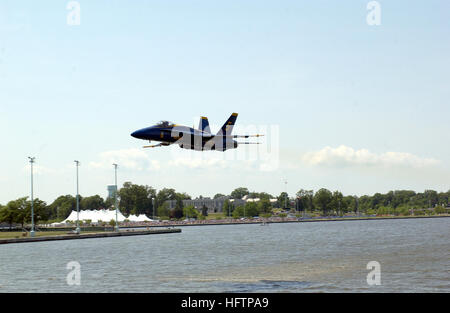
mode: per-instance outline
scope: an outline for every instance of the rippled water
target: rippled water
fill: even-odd
[[[272,224],[268,226],[250,225],[194,226],[182,227],[182,233],[172,234],[14,244],[0,245],[0,292],[234,292],[450,292],[450,218],[429,219],[356,221]],[[81,286],[68,286],[66,279],[69,272],[65,267],[69,261],[78,261],[81,266]],[[381,266],[381,286],[368,286],[366,279],[369,270],[365,268],[369,261],[378,261]]]

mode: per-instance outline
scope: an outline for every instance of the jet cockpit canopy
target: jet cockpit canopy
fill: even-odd
[[[175,125],[175,124],[169,121],[162,121],[158,122],[155,126],[160,127],[170,127]]]

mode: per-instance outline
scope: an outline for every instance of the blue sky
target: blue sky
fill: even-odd
[[[113,183],[112,161],[119,163],[119,183],[126,181],[150,185],[156,188],[172,187],[195,196],[230,192],[238,186],[277,194],[285,190],[284,178],[288,180],[287,189],[291,195],[301,188],[316,190],[323,187],[349,194],[369,194],[396,189],[431,190],[450,190],[450,125],[449,121],[450,69],[450,4],[446,1],[381,1],[381,26],[369,26],[366,22],[368,1],[150,1],[80,1],[80,26],[67,26],[67,1],[10,1],[0,0],[0,128],[2,143],[0,158],[0,204],[29,193],[29,169],[26,156],[36,156],[36,196],[51,203],[59,194],[75,194],[75,159],[81,160],[80,183],[82,195],[106,194],[106,185]],[[276,126],[279,131],[276,148],[277,167],[268,170],[261,162],[229,158],[234,152],[191,153],[175,147],[147,150],[141,149],[143,143],[129,136],[131,132],[164,119],[187,125],[197,124],[199,115],[207,115],[216,130],[232,112],[239,112],[238,126]]]

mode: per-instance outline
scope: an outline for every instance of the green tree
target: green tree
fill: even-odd
[[[155,203],[156,201],[156,206],[159,207],[163,205],[167,200],[176,200],[176,193],[175,189],[164,188],[157,193]]]
[[[438,205],[443,206],[448,206],[449,202],[450,191],[447,193],[442,192],[438,194]]]
[[[80,209],[83,210],[96,210],[105,208],[105,204],[104,200],[101,196],[97,195],[94,196],[86,197],[84,197],[80,202]]]
[[[313,198],[314,194],[313,190],[307,190],[301,189],[296,193],[297,199],[297,209],[301,211],[312,211],[313,209]]]
[[[233,218],[246,217],[257,216],[258,214],[258,207],[257,203],[253,202],[248,202],[244,204],[246,205],[236,207],[232,214]]]
[[[244,212],[244,206],[239,206],[235,208],[232,213],[232,217],[235,218],[243,217],[245,213]]]
[[[218,193],[214,195],[213,199],[217,199],[226,196],[224,194]]]
[[[52,213],[52,218],[55,218],[55,215],[59,220],[63,220],[65,219],[69,216],[71,212],[76,210],[76,198],[71,195],[64,195],[66,196],[61,196],[59,197],[49,206]],[[80,197],[80,202],[82,201],[82,197]]]
[[[152,187],[140,185],[133,184],[130,182],[125,182],[123,186],[119,191],[118,194],[120,198],[120,202],[119,206],[122,212],[126,215],[135,214],[137,215],[144,214],[148,216],[152,216],[153,207],[152,198],[156,198],[156,191]]]
[[[242,199],[245,195],[249,195],[249,190],[247,188],[243,187],[239,187],[232,191],[231,195],[231,198],[236,199]]]
[[[382,195],[383,194],[377,193],[371,197],[370,206],[371,209],[376,209],[378,206],[383,205],[388,205],[388,203],[385,203],[385,198],[387,198]]]
[[[228,217],[229,215],[230,217],[233,211],[233,206],[229,200],[225,200],[223,206],[223,210],[222,210],[224,215]]]
[[[277,203],[279,208],[281,208],[288,209],[290,206],[289,196],[288,193],[284,192],[281,192],[279,196],[277,198]]]
[[[265,192],[251,192],[247,195],[250,196],[248,197],[253,199],[257,198],[261,200],[264,199],[269,199],[273,198],[272,195],[269,194]]]
[[[356,212],[356,202],[357,204],[356,196],[347,195],[349,196],[343,196],[343,200],[346,204],[346,210],[347,212],[351,211],[352,212]]]
[[[161,218],[168,218],[170,215],[170,211],[169,211],[167,203],[163,203],[160,207],[157,208],[157,216]]]
[[[244,217],[249,217],[256,216],[259,214],[258,210],[258,206],[256,202],[246,202],[244,206]]]
[[[54,212],[52,208],[43,201],[41,202],[36,202],[36,208],[38,216],[38,220],[42,222],[43,221],[48,221],[57,219],[57,215],[56,212]]]
[[[13,222],[21,224],[22,229],[28,218],[28,216],[31,217],[31,206],[30,208],[30,212],[27,211],[27,197],[23,197],[9,202],[8,201],[7,207],[9,210],[13,212],[14,219]]]
[[[342,193],[338,191],[335,191],[332,193],[332,197],[329,206],[330,208],[338,213],[345,209],[344,206],[345,204],[343,200],[343,195]]]
[[[37,198],[33,200],[34,221],[36,225],[39,222],[45,221],[49,219],[48,211],[48,207],[45,201],[41,200]],[[27,213],[25,222],[30,224],[31,220],[31,201],[27,201],[27,205],[26,209]]]
[[[175,208],[181,210],[183,209],[183,200],[181,198],[177,197],[176,201]]]
[[[11,201],[7,204],[6,209],[3,213],[5,219],[9,222],[11,227],[12,222],[19,223],[23,229],[24,224],[31,222],[31,201],[27,201],[28,197],[23,197],[16,200]],[[36,225],[38,222],[47,218],[46,212],[47,206],[45,202],[37,198],[33,200],[34,221]]]
[[[170,218],[181,219],[183,216],[184,212],[183,207],[178,207],[178,206],[176,207],[172,210],[170,212]]]
[[[424,195],[424,196],[426,202],[426,206],[429,207],[433,207],[438,204],[439,198],[437,192],[433,190],[425,190]]]
[[[11,230],[12,226],[12,225],[15,221],[17,212],[10,207],[6,206],[3,206],[0,210],[0,222],[4,222],[9,224],[9,227]]]
[[[186,206],[188,207],[184,207],[183,212],[184,217],[189,218],[197,218],[199,213],[194,207],[195,206]]]
[[[184,192],[182,193],[176,193],[175,197],[178,198],[180,198],[182,200],[191,200],[191,196],[188,194]]]
[[[111,197],[109,197],[105,199],[104,204],[105,209],[111,209],[114,205],[115,199]]]
[[[357,199],[357,208],[358,212],[368,212],[366,211],[372,208],[372,200],[370,196],[365,195],[358,198]]]
[[[202,211],[202,215],[206,217],[207,215],[208,217],[208,209],[205,204],[204,206],[203,204]]]
[[[258,210],[259,214],[263,214],[272,213],[272,205],[269,199],[268,198],[264,198],[258,202]]]
[[[330,206],[332,199],[332,192],[324,188],[323,188],[316,192],[313,199],[314,205],[322,211],[323,215],[327,215],[328,211],[330,210]]]
[[[445,208],[441,206],[436,206],[434,209],[435,213],[438,214],[442,214],[446,212]]]

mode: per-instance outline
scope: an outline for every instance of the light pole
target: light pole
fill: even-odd
[[[77,191],[76,198],[77,216],[77,222],[76,233],[79,234],[80,234],[79,219],[79,181],[78,170],[80,162],[76,160],[75,159],[76,169],[76,177]]]
[[[287,180],[284,181],[285,185],[285,194],[286,192],[285,199],[285,209],[287,209],[287,201],[288,197],[287,190]]]
[[[359,216],[359,207],[358,198],[359,197],[355,196],[356,202],[356,211],[358,218]]]
[[[28,157],[31,165],[31,222],[32,224],[30,234],[31,238],[35,236],[34,213],[34,207],[33,188],[33,164],[35,161],[35,157]]]
[[[153,213],[152,219],[154,220],[155,218],[155,203],[154,198],[151,198],[152,203]]]
[[[303,220],[305,217],[306,207],[307,209],[306,203],[303,208],[302,216]]]
[[[115,193],[115,202],[116,220],[115,231],[117,232],[119,231],[118,218],[118,212],[117,195],[118,190],[117,183],[117,169],[118,165],[117,164],[113,164],[113,165],[115,169],[115,184],[116,188]]]

